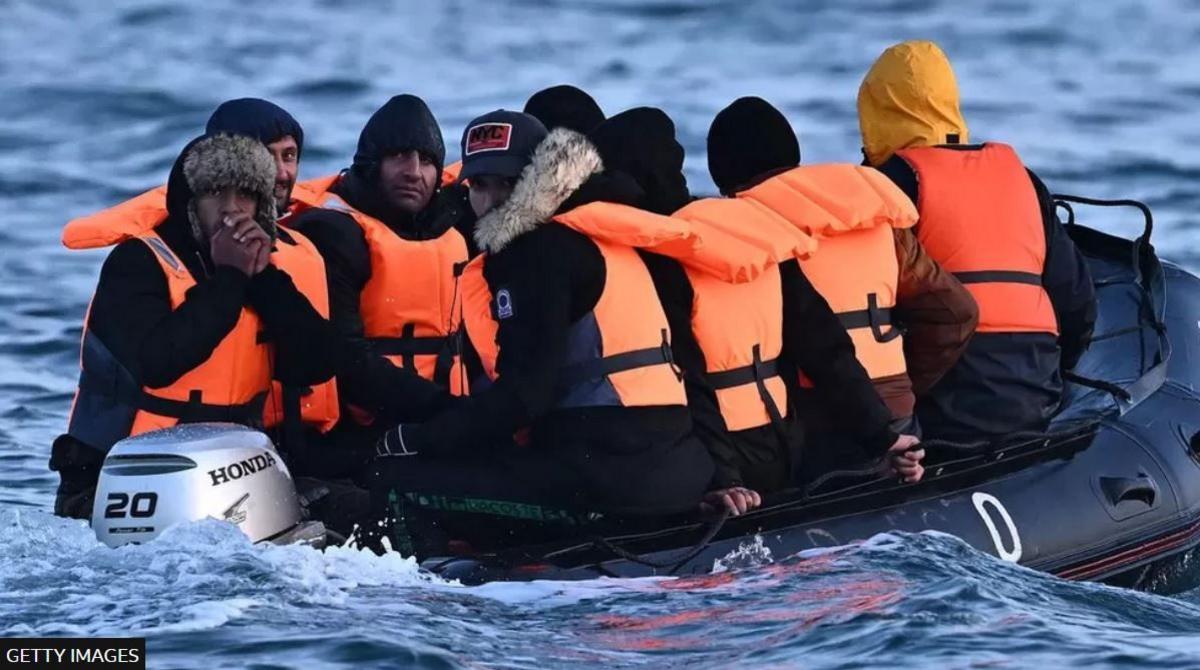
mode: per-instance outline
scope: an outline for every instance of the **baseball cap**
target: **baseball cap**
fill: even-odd
[[[547,130],[537,118],[525,113],[503,110],[496,110],[476,118],[468,124],[462,138],[461,145],[463,167],[459,179],[465,179],[478,175],[495,175],[514,178],[520,175],[525,166],[529,164],[537,146],[547,134]]]

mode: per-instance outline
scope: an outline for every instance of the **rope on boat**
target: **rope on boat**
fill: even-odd
[[[724,525],[730,514],[728,508],[722,508],[715,519],[709,522],[708,528],[700,540],[696,543],[681,557],[664,561],[656,561],[642,557],[615,544],[606,538],[598,536],[592,539],[592,545],[597,548],[605,550],[619,558],[657,569],[669,569],[668,574],[672,574],[685,564],[697,556],[708,546]]]

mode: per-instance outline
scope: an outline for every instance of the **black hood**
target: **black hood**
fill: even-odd
[[[361,132],[352,167],[345,171],[333,190],[351,206],[383,222],[404,237],[411,239],[428,239],[439,236],[447,226],[438,214],[441,192],[440,183],[445,154],[441,130],[428,107],[420,98],[410,95],[399,95],[392,98],[371,116]],[[438,169],[433,196],[427,208],[415,216],[392,206],[378,187],[379,163],[383,158],[406,150],[415,150],[432,159]]]
[[[656,108],[640,107],[623,112],[605,121],[591,133],[590,138],[602,157],[606,171],[623,173],[632,178],[645,194],[639,207],[660,214],[670,214],[687,204],[691,198],[683,171],[684,150],[676,139],[674,122],[661,110]]]
[[[589,133],[605,121],[605,115],[595,100],[586,92],[574,86],[568,85],[560,85],[541,90],[529,98],[523,111],[539,119],[548,131],[561,126],[583,134]]]
[[[444,166],[445,150],[442,132],[435,118],[425,102],[418,97],[406,94],[393,97],[372,115],[361,132],[351,170],[368,182],[375,182],[379,162],[385,157],[402,151],[415,150],[425,155],[434,162],[438,170],[438,184]]]
[[[279,140],[286,136],[291,136],[296,141],[299,154],[303,151],[304,135],[302,127],[294,117],[282,108],[266,100],[255,98],[241,98],[223,102],[213,113],[206,124],[206,134],[211,135],[222,133],[247,136],[257,139],[265,145]]]

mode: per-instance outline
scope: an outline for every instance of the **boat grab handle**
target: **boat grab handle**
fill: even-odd
[[[1126,501],[1136,501],[1152,507],[1157,497],[1158,488],[1153,479],[1145,475],[1134,477],[1109,477],[1103,476],[1099,478],[1100,487],[1110,504],[1114,506]]]

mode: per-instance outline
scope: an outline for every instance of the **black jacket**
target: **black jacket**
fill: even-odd
[[[927,436],[966,440],[1027,430],[1044,430],[1061,401],[1063,386],[1062,371],[1071,369],[1087,349],[1096,317],[1095,291],[1087,264],[1059,221],[1048,189],[1032,171],[1028,171],[1031,186],[1035,191],[1040,205],[1046,242],[1046,258],[1041,279],[1052,304],[1058,322],[1059,336],[1039,333],[976,333],[956,365],[918,403],[917,413]],[[919,203],[919,186],[914,169],[899,156],[894,156],[880,167],[915,203]]]
[[[405,444],[430,457],[452,457],[508,440],[515,431],[530,427],[530,448],[580,475],[591,484],[588,496],[596,505],[679,510],[694,506],[710,481],[714,466],[703,445],[690,436],[691,419],[685,406],[554,408],[559,398],[558,382],[572,325],[593,310],[606,284],[606,265],[597,245],[586,236],[545,219],[555,213],[596,201],[634,203],[641,195],[635,183],[595,174],[563,202],[559,180],[582,182],[587,177],[578,154],[595,151],[582,137],[561,129],[552,132],[545,142],[563,142],[562,153],[548,152],[544,164],[536,160],[526,179],[532,180],[527,203],[511,200],[479,222],[501,223],[488,229],[493,241],[483,274],[494,296],[502,289],[511,296],[512,315],[499,320],[497,382],[461,407],[453,409],[420,426],[404,426]]]

